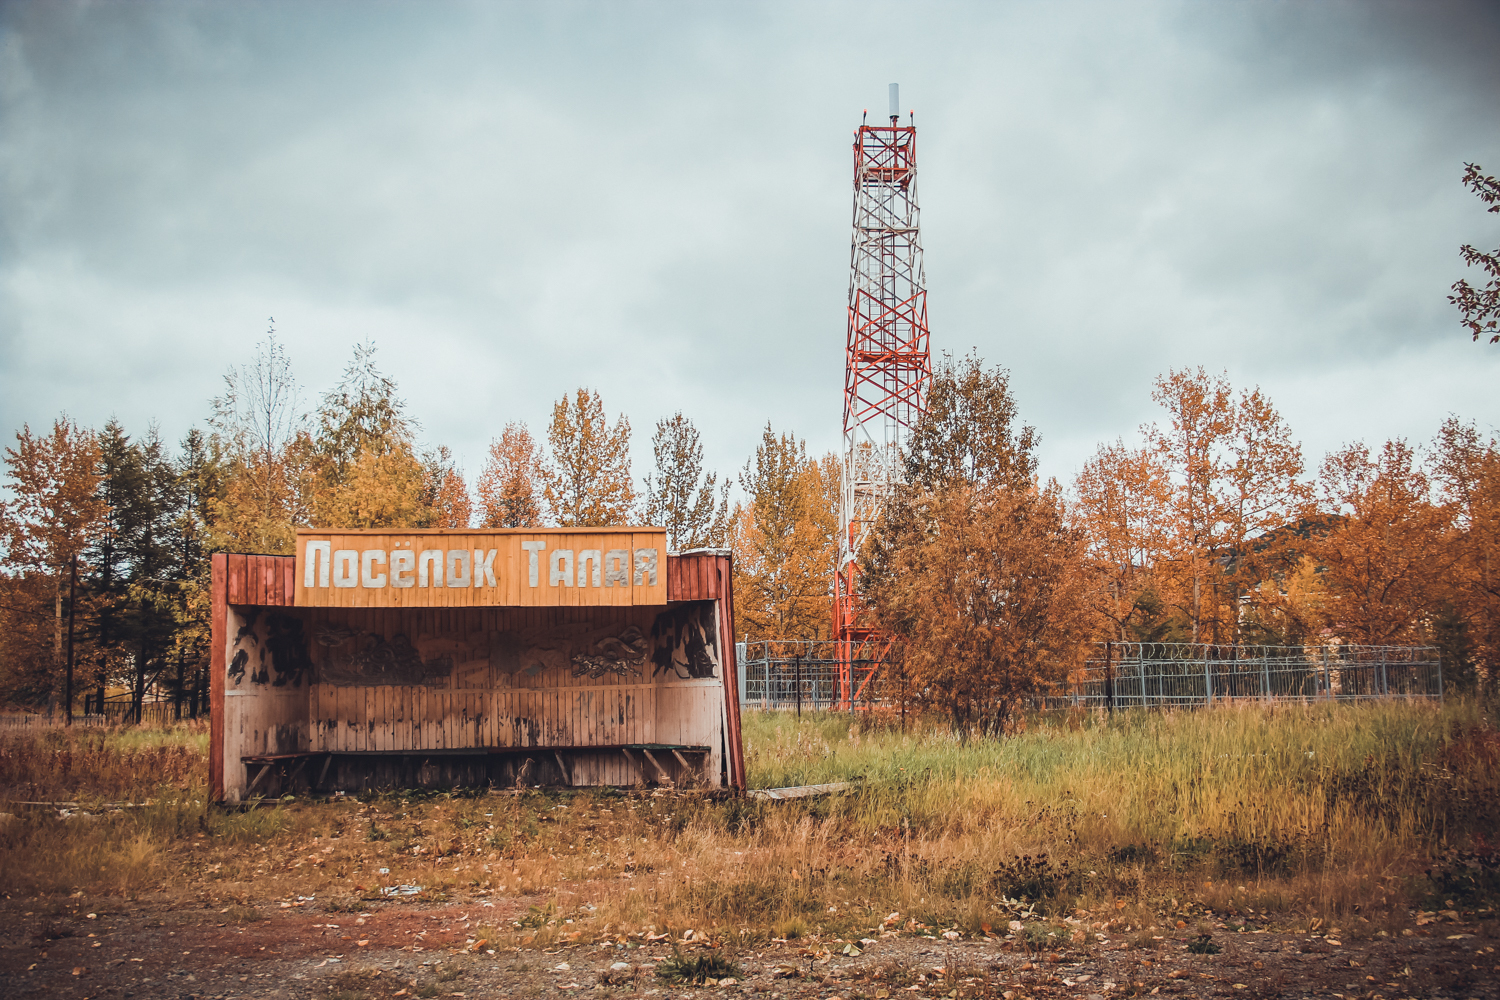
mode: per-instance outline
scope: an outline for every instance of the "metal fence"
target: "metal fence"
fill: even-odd
[[[1292,647],[1233,646],[1173,643],[1107,643],[1094,646],[1084,668],[1070,677],[1063,690],[1046,696],[1047,706],[1160,707],[1204,705],[1226,700],[1359,700],[1396,697],[1441,699],[1443,690],[1440,651],[1432,647],[1341,645]]]
[[[74,726],[114,726],[137,724],[136,714],[131,700],[107,700],[100,706],[88,695],[83,712],[75,711],[73,721]],[[179,721],[188,721],[192,719],[190,699],[184,699],[181,705],[180,720],[173,700],[147,701],[142,704],[139,723],[148,726],[167,726]],[[0,727],[13,729],[45,728],[65,725],[65,715],[60,709],[50,715],[43,713],[0,713]],[[200,711],[199,718],[206,719],[208,714],[206,708]]]
[[[749,708],[823,710],[831,709],[838,701],[838,680],[834,641],[743,641],[737,645],[741,704]],[[885,704],[885,678],[878,672],[864,687],[857,705],[862,708]],[[872,660],[855,660],[856,687],[866,671],[879,664]]]
[[[1035,699],[1037,708],[1085,707],[1146,708],[1201,706],[1231,700],[1361,700],[1392,697],[1442,699],[1442,664],[1437,648],[1348,645],[1280,647],[1166,643],[1103,643],[1092,645],[1085,663],[1057,688]],[[741,704],[748,708],[828,710],[838,701],[837,672],[833,642],[759,641],[738,644]],[[886,677],[876,673],[858,707],[876,707],[892,703]]]

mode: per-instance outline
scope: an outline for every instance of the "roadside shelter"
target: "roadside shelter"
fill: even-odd
[[[223,553],[213,556],[210,780],[213,799],[234,802],[255,796],[391,787],[663,785],[744,789],[729,552],[720,549],[668,554],[664,530],[647,528],[299,531],[295,557]]]

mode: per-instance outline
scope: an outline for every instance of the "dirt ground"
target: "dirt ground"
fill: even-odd
[[[717,991],[769,997],[886,1000],[903,996],[965,998],[1159,996],[1500,998],[1500,925],[1493,912],[1413,915],[1420,927],[1358,941],[1325,934],[1217,931],[1210,936],[1218,954],[1192,953],[1197,928],[1150,938],[1100,935],[1079,923],[1078,942],[1032,952],[1013,939],[949,940],[912,932],[886,932],[858,941],[806,939],[748,945],[635,937],[576,942],[553,949],[493,949],[474,933],[481,926],[512,926],[545,900],[539,897],[479,898],[430,906],[417,900],[369,902],[360,912],[328,912],[315,901],[279,901],[255,907],[189,908],[164,901],[72,897],[51,902],[6,898],[0,905],[0,996],[209,1000],[243,997],[378,1000],[413,997],[595,996],[706,997]],[[663,982],[656,971],[675,956],[721,955],[739,967],[718,985],[692,986]]]

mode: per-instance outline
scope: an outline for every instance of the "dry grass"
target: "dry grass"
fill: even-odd
[[[155,796],[164,785],[184,790],[193,779],[203,780],[207,763],[208,729],[201,721],[162,729],[132,727],[52,729],[30,732],[0,733],[0,797],[12,801],[56,801],[82,798],[99,802],[119,800],[134,801]]]
[[[21,807],[0,833],[0,878],[13,893],[161,893],[229,908],[316,897],[309,905],[350,912],[379,903],[381,886],[420,885],[419,900],[525,897],[525,911],[473,933],[498,948],[687,931],[724,943],[836,933],[857,938],[897,926],[916,933],[1004,934],[1014,919],[1023,925],[1017,939],[1046,951],[1106,928],[1147,950],[1168,927],[1339,924],[1355,938],[1408,925],[1408,906],[1440,903],[1426,872],[1446,850],[1481,848],[1500,824],[1500,746],[1480,706],[1459,701],[1443,708],[1406,704],[1271,709],[1251,707],[1169,715],[1057,716],[1030,719],[1027,731],[1005,741],[964,743],[933,727],[899,731],[845,716],[747,716],[747,756],[752,782],[762,786],[859,778],[855,792],[829,798],[771,803],[601,791],[518,795],[391,795],[326,802],[285,802],[240,813],[204,809],[201,735],[183,731],[140,742],[6,744],[0,762],[8,787],[83,801],[130,797],[153,804],[82,819]],[[158,763],[154,788],[137,773],[145,754]]]

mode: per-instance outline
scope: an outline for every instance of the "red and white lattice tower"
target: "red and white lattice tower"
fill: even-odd
[[[890,126],[861,125],[855,137],[853,218],[844,397],[840,551],[835,576],[833,626],[836,649],[839,707],[848,710],[861,698],[889,648],[889,638],[872,625],[858,592],[858,559],[881,508],[902,476],[902,447],[924,407],[931,374],[925,280],[920,238],[914,124],[899,126],[898,87],[890,84]]]

